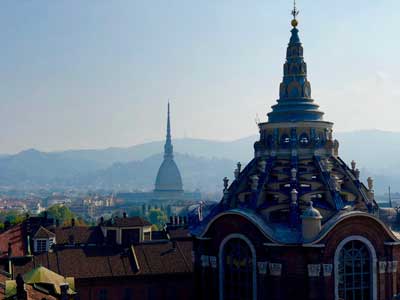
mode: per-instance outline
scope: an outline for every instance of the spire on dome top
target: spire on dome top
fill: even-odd
[[[171,134],[170,115],[170,103],[168,100],[167,124],[167,128],[166,141],[164,147],[164,158],[167,159],[167,158],[172,159],[173,157],[173,147],[171,139]]]
[[[297,9],[296,4],[296,0],[294,0],[294,7],[291,13],[293,17],[293,19],[291,23],[293,27],[297,27],[298,23],[297,19],[296,18],[299,13],[299,11]]]
[[[286,122],[309,121],[322,121],[323,112],[320,111],[318,106],[311,97],[311,85],[307,78],[307,66],[303,56],[303,47],[300,40],[297,27],[298,23],[296,18],[299,13],[296,6],[296,1],[294,1],[294,7],[292,11],[293,18],[291,24],[293,27],[291,30],[291,37],[287,48],[286,61],[284,65],[284,74],[282,83],[280,85],[280,89],[279,98],[276,105],[272,106],[272,111],[268,115],[268,122]]]

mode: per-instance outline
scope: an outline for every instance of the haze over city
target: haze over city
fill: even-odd
[[[165,112],[167,100],[172,100],[173,136],[229,140],[257,134],[255,122],[256,114],[263,121],[278,97],[278,88],[282,75],[282,65],[290,27],[287,20],[290,13],[290,1],[150,1],[43,1],[40,6],[34,1],[10,1],[2,1],[0,13],[0,31],[2,39],[0,101],[0,153],[14,153],[29,148],[36,148],[44,151],[133,145],[147,141],[162,140],[165,134]],[[373,128],[392,131],[400,131],[398,116],[400,101],[399,79],[396,75],[400,64],[397,55],[400,43],[396,36],[400,3],[394,0],[366,1],[316,1],[301,1],[301,38],[305,46],[305,60],[309,66],[308,74],[313,88],[313,97],[326,113],[325,120],[335,121],[335,131],[348,131]]]

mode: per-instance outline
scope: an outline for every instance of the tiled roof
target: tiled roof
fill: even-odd
[[[47,229],[41,226],[38,230],[33,237],[33,238],[40,239],[46,239],[50,238],[55,237],[55,234]]]
[[[57,298],[37,290],[33,287],[30,285],[25,285],[25,288],[27,292],[28,296],[28,300],[57,300]]]
[[[58,245],[63,244],[70,244],[72,239],[74,244],[101,244],[103,241],[103,234],[100,227],[96,226],[91,227],[85,226],[71,226],[67,227],[59,227],[55,228],[56,242]]]
[[[152,224],[146,220],[140,217],[135,216],[137,217],[125,217],[119,218],[121,217],[116,217],[111,220],[107,220],[104,225],[106,226],[117,227],[134,227],[147,226],[151,226]]]
[[[19,224],[12,227],[6,231],[0,234],[0,257],[8,256],[8,244],[11,243],[12,256],[17,257],[26,255],[26,244],[24,231],[23,224]]]
[[[193,267],[191,257],[192,245],[192,241],[177,241],[174,249],[174,244],[170,242],[158,243],[145,243],[133,246],[136,257],[139,264],[139,274],[159,274],[182,273],[188,273],[193,271]]]
[[[19,266],[17,261],[13,266],[15,274],[19,273],[23,274],[38,266],[43,266],[59,274],[77,279],[83,278],[110,277],[148,275],[153,274],[155,275],[177,273],[190,273],[193,269],[191,257],[192,245],[192,241],[176,241],[174,250],[173,242],[150,242],[132,246],[131,250],[123,252],[115,248],[104,246],[100,247],[96,246],[80,248],[71,248],[57,249],[52,252],[46,253],[42,253],[32,258],[34,260]]]
[[[67,277],[84,278],[121,276],[128,275],[133,275],[129,254],[123,254],[119,251],[110,247],[87,247],[83,248],[70,248],[58,249],[52,252],[42,253],[34,257],[32,261],[19,267],[16,262],[14,266],[14,272],[23,274],[32,269],[38,266],[43,266],[57,273]]]
[[[171,239],[181,239],[190,238],[190,233],[189,229],[181,228],[171,228],[173,229],[168,229],[168,233]]]

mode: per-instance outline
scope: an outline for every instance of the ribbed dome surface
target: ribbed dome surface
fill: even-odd
[[[182,191],[183,189],[181,175],[177,166],[173,159],[165,159],[162,163],[158,171],[155,186],[155,191]]]

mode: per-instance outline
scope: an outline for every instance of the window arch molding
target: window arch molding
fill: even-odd
[[[339,300],[339,259],[340,253],[343,248],[348,242],[355,241],[359,241],[363,243],[367,248],[370,255],[372,267],[371,266],[372,278],[372,299],[377,300],[377,258],[375,249],[371,242],[366,238],[362,236],[357,235],[353,235],[347,237],[340,242],[335,251],[334,260],[334,273],[335,279],[334,277],[335,289],[335,300]]]
[[[223,239],[220,245],[219,250],[219,299],[222,300],[224,299],[224,257],[223,259],[225,245],[232,239],[241,239],[247,244],[250,249],[252,256],[252,280],[253,296],[253,300],[257,300],[257,275],[256,270],[257,266],[256,259],[256,251],[254,246],[248,238],[242,234],[236,233],[232,233],[234,234],[230,234]]]

